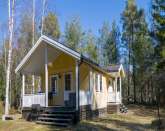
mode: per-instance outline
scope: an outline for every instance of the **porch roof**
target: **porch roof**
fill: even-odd
[[[42,35],[36,43],[30,50],[25,57],[24,57],[15,70],[16,73],[19,72],[26,74],[28,73],[31,74],[37,75],[41,73],[41,69],[42,71],[44,68],[44,57],[45,59],[44,53],[44,49],[47,45],[48,53],[48,63],[52,63],[51,62],[56,59],[55,58],[59,56],[61,52],[63,52],[69,55],[78,60],[86,63],[92,67],[96,69],[113,77],[107,70],[107,69],[102,68],[100,65],[94,62],[87,57],[84,56],[78,52],[70,48],[65,45],[58,42],[44,35]]]
[[[122,75],[120,76],[125,77],[125,72],[123,67],[121,63],[120,65],[110,65],[106,68],[109,73],[117,75]]]
[[[58,57],[61,52],[63,52],[69,55],[78,60],[80,60],[81,56],[81,54],[73,50],[58,42],[51,39],[46,36],[42,35],[36,43],[22,60],[15,70],[16,74],[18,72],[24,73],[37,74],[35,75],[42,73],[40,72],[43,68],[44,70],[44,57],[45,59],[44,53],[45,55],[44,50],[47,45],[48,53],[48,63],[52,62],[56,57]]]

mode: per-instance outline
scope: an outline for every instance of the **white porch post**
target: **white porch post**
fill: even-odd
[[[23,73],[22,78],[22,107],[24,107],[24,101],[25,89],[25,75]]]
[[[47,52],[48,54],[47,49],[47,45],[45,48],[45,106],[48,107],[48,57]]]
[[[76,72],[75,70],[76,74],[76,109],[78,112],[79,106],[79,61],[76,61]]]
[[[90,104],[91,102],[92,103],[93,99],[93,75],[92,68],[90,68],[89,78],[90,76],[89,80],[90,92],[91,97],[90,95]],[[91,105],[91,109],[92,108],[92,104]]]
[[[120,101],[122,104],[122,82],[121,84],[122,80],[121,82],[121,76],[120,78]]]
[[[35,79],[33,74],[32,76],[32,94],[34,94],[35,83]]]
[[[115,102],[117,102],[117,77],[115,77]]]

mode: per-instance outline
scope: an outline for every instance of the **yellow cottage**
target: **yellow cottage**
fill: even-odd
[[[97,64],[92,61],[88,58],[77,52],[58,42],[51,39],[46,36],[41,36],[37,42],[22,60],[18,66],[15,70],[16,73],[20,73],[22,76],[22,114],[25,119],[29,120],[31,119],[36,120],[37,123],[55,125],[66,126],[71,123],[75,123],[83,119],[88,119],[104,115],[118,110],[119,106],[122,102],[122,83],[122,79],[125,75],[124,70],[122,65],[109,66],[105,69],[101,67]],[[29,74],[33,79],[33,84],[29,78]]]

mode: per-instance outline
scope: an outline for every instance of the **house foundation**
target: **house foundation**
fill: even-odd
[[[105,116],[107,113],[107,108],[106,107],[104,108],[100,108],[93,110],[91,109],[91,105],[82,105],[84,106],[80,106],[80,120],[86,120],[93,119],[98,117]]]
[[[120,109],[120,104],[112,103],[108,103],[107,108],[107,112],[108,114],[119,113]]]

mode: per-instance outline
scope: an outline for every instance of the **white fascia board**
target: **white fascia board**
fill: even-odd
[[[122,64],[121,64],[119,69],[119,73],[121,70],[123,74],[123,77],[125,77],[125,72]]]
[[[50,45],[60,50],[61,50],[66,53],[79,60],[81,59],[81,54],[67,47],[60,43],[53,40],[48,37],[43,35],[44,36],[41,36],[44,41],[46,42]]]

